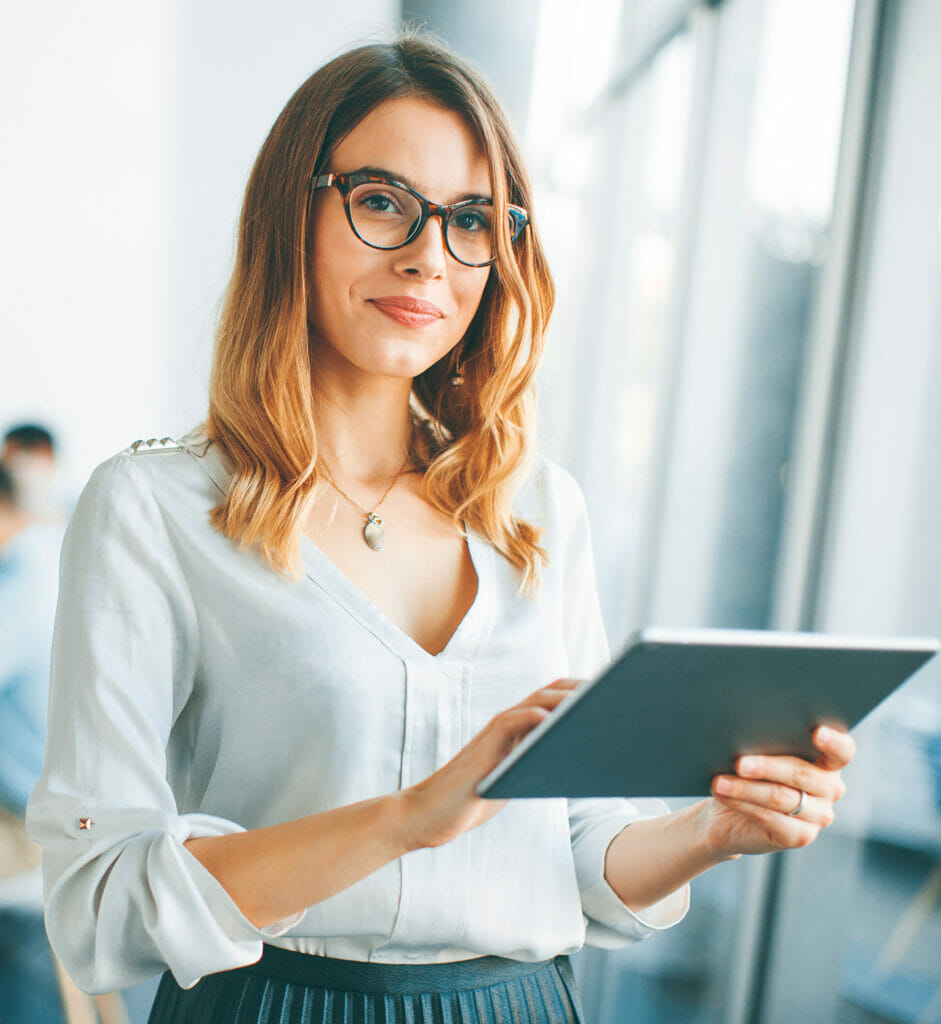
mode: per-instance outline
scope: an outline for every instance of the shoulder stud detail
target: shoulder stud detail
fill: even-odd
[[[131,454],[138,455],[158,452],[177,451],[182,451],[184,447],[169,437],[165,437],[160,439],[152,438],[145,441],[141,439],[137,440],[130,446],[128,450]]]

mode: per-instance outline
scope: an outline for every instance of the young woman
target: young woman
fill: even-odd
[[[484,802],[473,788],[521,737],[606,660],[584,505],[572,478],[531,451],[532,385],[553,300],[551,281],[534,225],[527,177],[504,117],[480,77],[451,54],[416,38],[351,51],[317,71],[289,101],[260,152],[245,195],[236,266],[219,328],[207,423],[183,441],[138,443],[98,467],[79,502],[64,549],[46,766],[29,811],[32,833],[44,846],[48,929],[62,961],[84,989],[109,991],[165,970],[151,1021],[574,1021],[581,1018],[566,955],[586,942],[615,947],[677,922],[686,911],[690,878],[737,855],[805,845],[832,819],[853,741],[831,730],[817,730],[818,763],[782,757],[750,759],[714,783],[714,796],[681,812],[651,816],[626,800]]]

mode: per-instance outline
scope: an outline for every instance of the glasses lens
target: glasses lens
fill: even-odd
[[[448,221],[447,232],[447,241],[454,256],[459,260],[469,264],[485,264],[493,258],[493,207],[489,204],[472,204],[458,208],[453,212]]]
[[[413,227],[420,218],[421,210],[419,203],[411,194],[393,185],[372,182],[356,186],[350,193],[349,208],[354,229],[363,241],[380,248],[394,248],[403,244],[407,239]]]

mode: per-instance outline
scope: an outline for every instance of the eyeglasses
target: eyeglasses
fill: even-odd
[[[455,260],[467,266],[480,267],[492,264],[495,260],[493,203],[487,199],[468,199],[445,205],[433,204],[411,187],[382,175],[366,172],[323,174],[311,179],[311,191],[335,186],[342,195],[349,224],[358,238],[371,247],[383,250],[392,250],[404,247],[418,237],[429,217],[440,216],[447,250]],[[517,239],[528,222],[528,214],[520,206],[508,205],[509,230],[512,242]]]

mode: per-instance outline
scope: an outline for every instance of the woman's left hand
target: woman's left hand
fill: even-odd
[[[704,837],[709,847],[728,856],[763,853],[806,846],[834,820],[834,805],[846,792],[840,773],[855,755],[855,743],[851,736],[836,729],[820,726],[814,731],[812,739],[820,754],[814,763],[792,756],[753,755],[738,758],[735,775],[720,775],[713,778],[712,798],[702,805]],[[797,814],[793,813],[803,800],[803,805]]]

